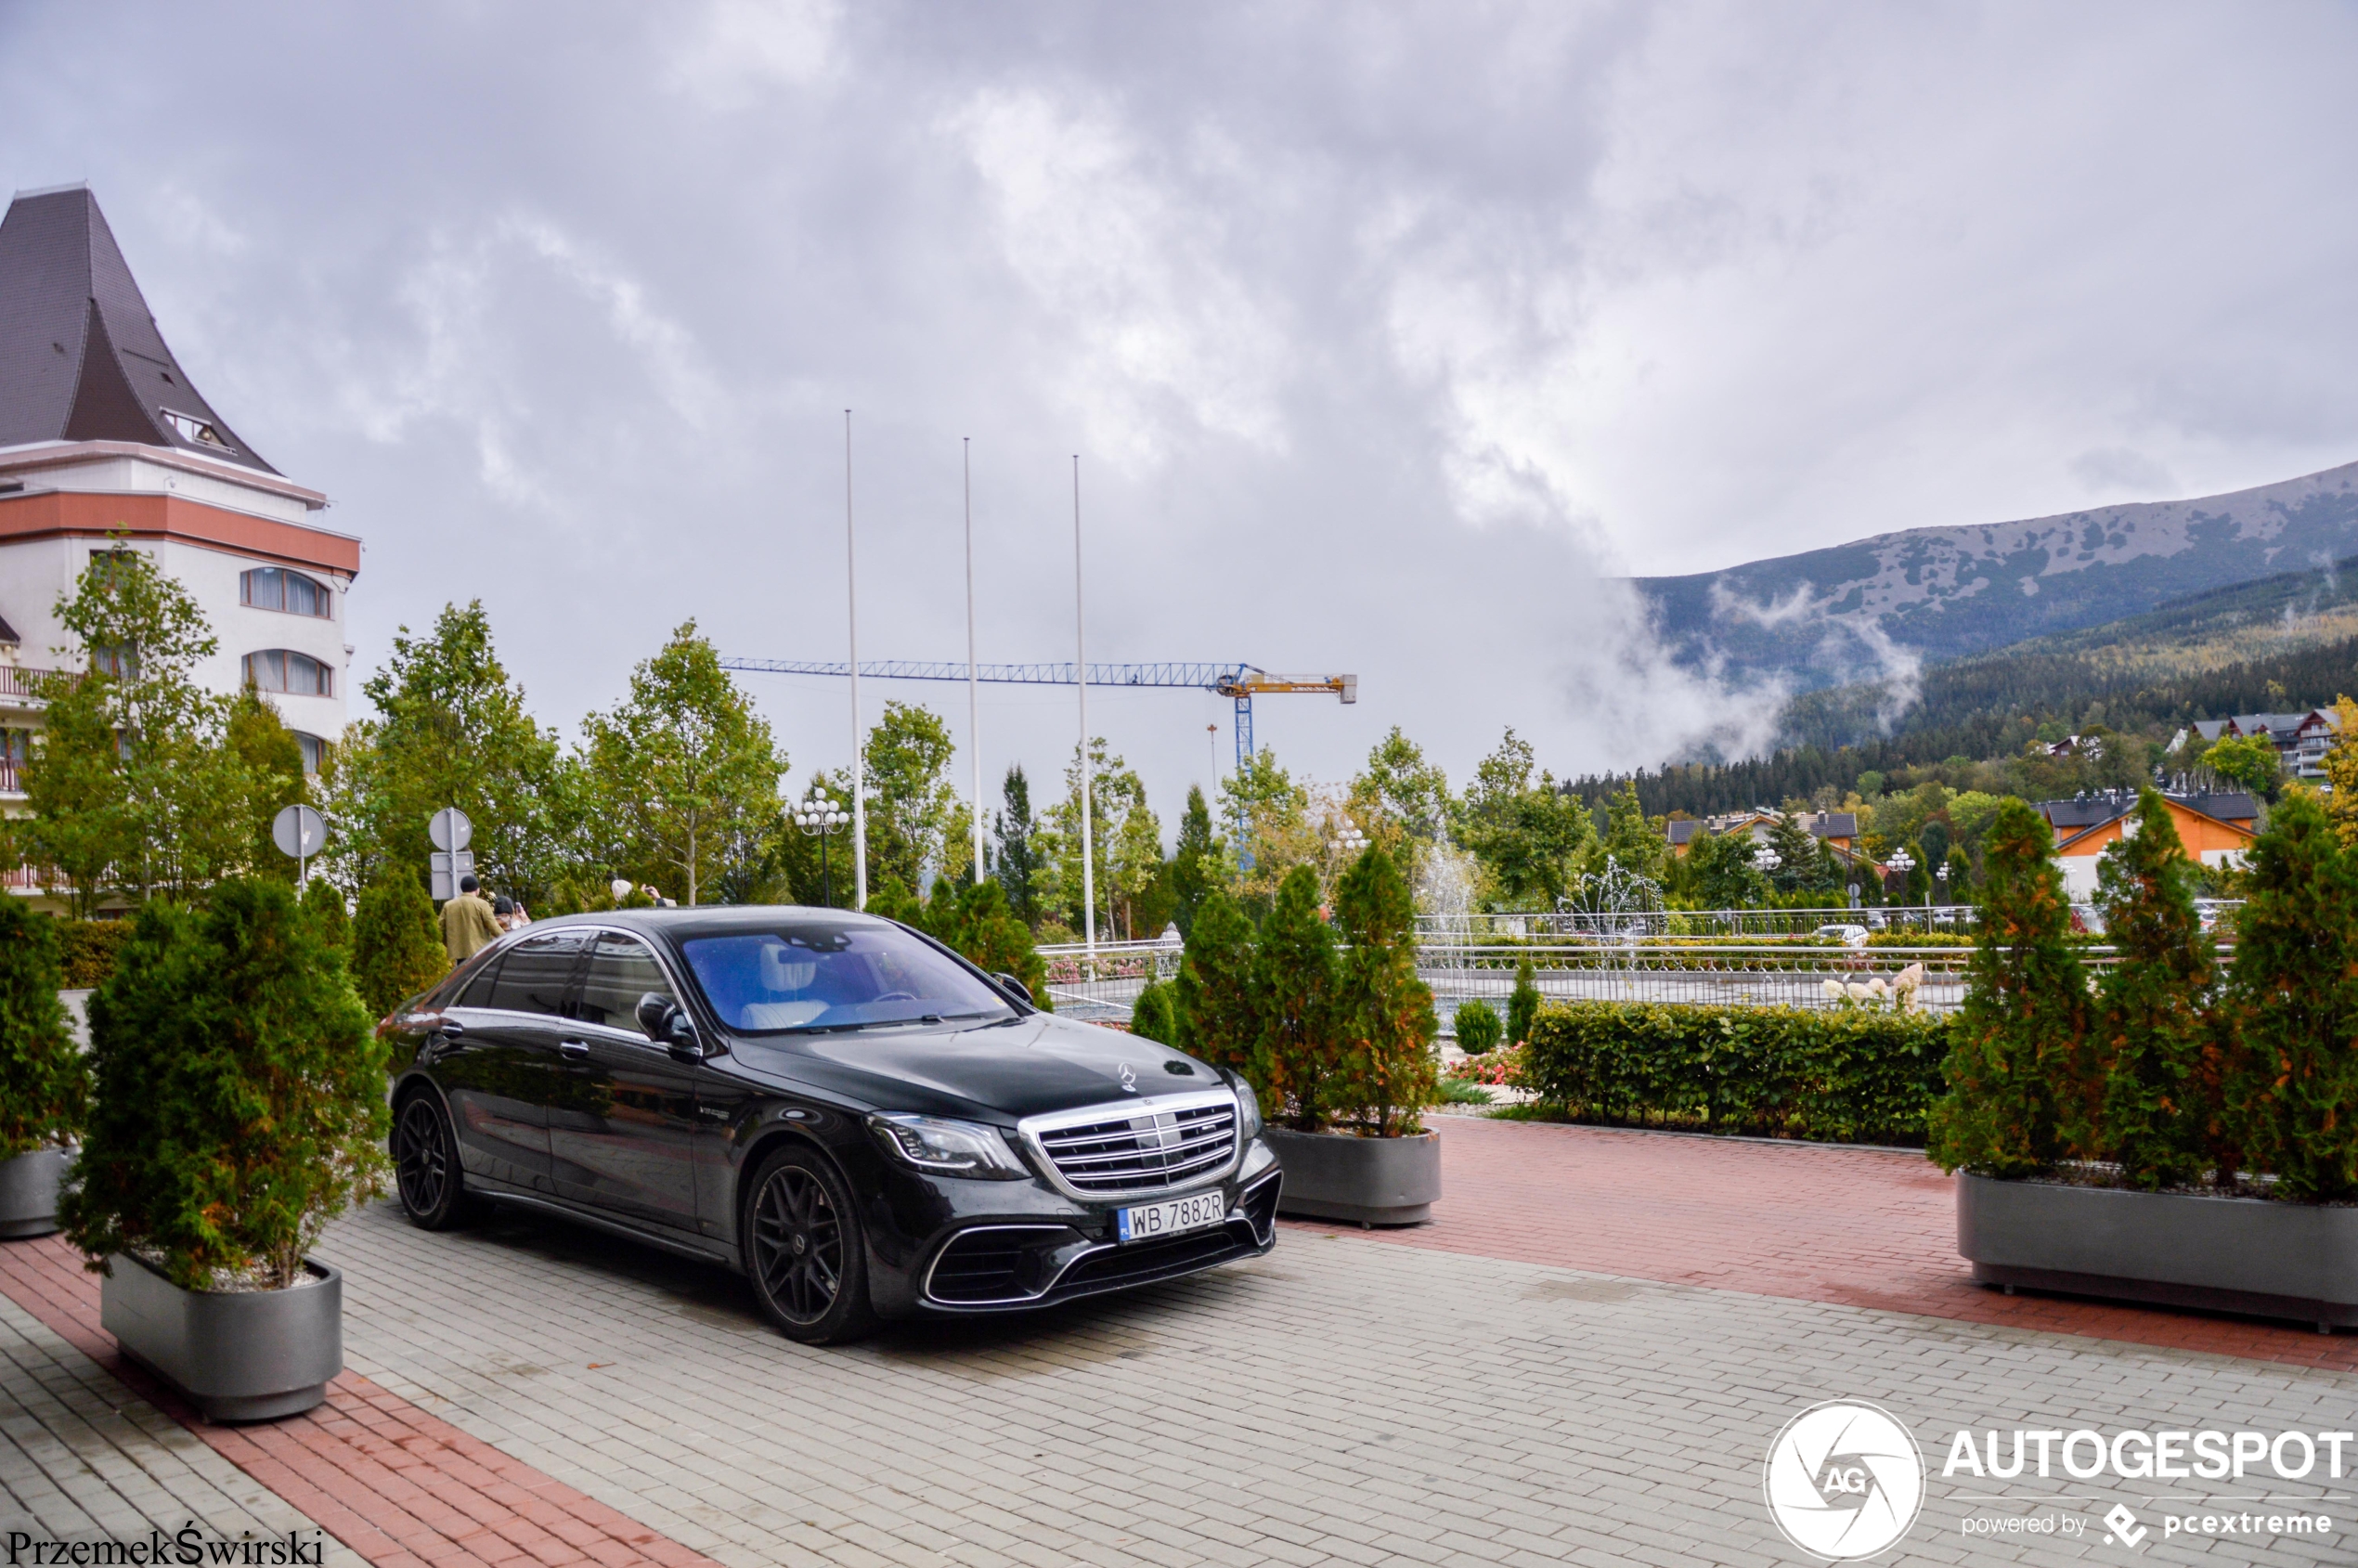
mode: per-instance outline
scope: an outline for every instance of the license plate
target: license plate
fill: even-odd
[[[1225,1199],[1217,1191],[1116,1210],[1117,1237],[1121,1243],[1159,1238],[1218,1225],[1224,1221],[1226,1213]]]

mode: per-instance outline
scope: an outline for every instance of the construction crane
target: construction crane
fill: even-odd
[[[1253,753],[1252,700],[1256,694],[1314,693],[1337,695],[1343,704],[1356,704],[1356,675],[1276,675],[1244,663],[1090,664],[1086,667],[1088,685],[1139,688],[1187,688],[1206,690],[1234,699],[1236,755],[1239,772],[1250,766]],[[858,665],[861,677],[965,682],[969,678],[967,664],[949,661],[862,661]],[[983,682],[1075,685],[1075,666],[1069,663],[977,665],[974,679]],[[719,661],[721,668],[739,672],[849,678],[852,667],[845,661],[791,661],[729,658]]]

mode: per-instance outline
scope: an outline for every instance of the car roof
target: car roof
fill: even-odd
[[[898,928],[893,922],[861,912],[835,908],[784,905],[717,905],[690,908],[627,909],[590,912],[537,920],[524,930],[534,931],[585,926],[617,927],[665,937],[676,941],[692,937],[772,929],[781,925],[884,927]]]

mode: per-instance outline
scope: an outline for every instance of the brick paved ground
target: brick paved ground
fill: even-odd
[[[1440,1225],[1402,1236],[1290,1226],[1273,1258],[1134,1296],[1021,1319],[901,1329],[849,1350],[806,1351],[766,1331],[738,1280],[553,1222],[509,1216],[473,1232],[426,1236],[381,1206],[338,1225],[320,1251],[347,1271],[347,1351],[357,1379],[438,1426],[720,1563],[1761,1563],[1802,1561],[1771,1529],[1759,1499],[1760,1459],[1776,1431],[1804,1406],[1837,1395],[1878,1400],[1914,1426],[1936,1467],[1923,1522],[1888,1562],[2000,1563],[2123,1557],[2099,1542],[1965,1540],[1963,1521],[2024,1511],[2086,1518],[2126,1497],[2150,1519],[2149,1483],[1947,1483],[1937,1469],[1955,1427],[2350,1429],[2358,1411],[2358,1376],[2286,1354],[2275,1329],[2047,1302],[2064,1332],[1969,1312],[1939,1264],[1950,1222],[1939,1184],[1913,1161],[1846,1151],[1717,1145],[1560,1128],[1450,1123],[1444,1132],[1452,1186]],[[2347,1518],[2325,1542],[2146,1541],[2144,1555],[2189,1563],[2347,1562]],[[1856,1287],[1846,1256],[1909,1310],[1825,1299]],[[2350,1490],[2273,1484],[2272,1494],[2349,1513]]]

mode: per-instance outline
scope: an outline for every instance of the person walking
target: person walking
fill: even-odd
[[[503,933],[492,905],[480,895],[478,879],[470,874],[460,880],[460,894],[446,902],[441,914],[447,953],[454,968]]]

